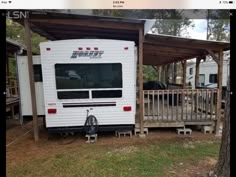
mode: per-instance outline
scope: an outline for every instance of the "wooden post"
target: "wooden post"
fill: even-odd
[[[165,66],[165,83],[168,84],[169,82],[169,69],[170,65],[168,64],[169,65]]]
[[[162,79],[162,66],[159,65],[158,68],[158,79],[161,83]]]
[[[166,83],[165,78],[165,74],[166,66],[164,64],[162,67],[162,82],[165,83]]]
[[[186,89],[186,61],[185,59],[182,63],[183,74],[182,78],[183,78],[182,82],[183,86],[183,89]],[[184,96],[185,95],[181,94],[182,100],[182,104],[181,102],[182,106],[182,113],[181,111],[182,121],[183,119],[183,114],[184,100]]]
[[[183,70],[183,74],[182,78],[183,78],[182,82],[184,90],[186,87],[186,61],[187,60],[183,61],[182,66]]]
[[[197,87],[199,86],[199,68],[201,59],[199,58],[197,58],[196,61],[196,66],[195,79],[195,90],[196,88]]]
[[[140,103],[139,101],[140,107],[139,105],[140,109],[139,111],[140,121],[140,135],[141,137],[145,137],[144,132],[144,120],[143,122],[144,116],[144,106],[143,102],[144,104],[143,93],[143,41],[144,39],[143,30],[141,27],[139,30],[139,47],[138,51],[139,51],[138,57],[139,61],[139,97]]]
[[[219,134],[219,130],[221,118],[221,110],[222,94],[222,87],[223,71],[223,50],[220,50],[219,53],[218,72],[217,85],[218,89],[217,98],[217,116],[216,125],[215,134],[217,135]]]
[[[31,100],[32,106],[33,124],[34,140],[37,142],[39,139],[38,120],[37,114],[36,99],[35,86],[34,82],[33,65],[32,56],[31,39],[31,33],[29,24],[28,19],[24,19],[25,32],[26,46],[27,48],[28,64],[29,78],[30,84]]]
[[[172,82],[176,84],[177,78],[177,63],[175,63],[177,62],[173,63],[173,70],[172,73],[173,71]]]

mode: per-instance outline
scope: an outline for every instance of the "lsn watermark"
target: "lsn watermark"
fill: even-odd
[[[19,11],[15,10],[17,11],[7,11],[6,13],[6,17],[10,19],[16,19],[29,18],[29,12],[27,11]]]

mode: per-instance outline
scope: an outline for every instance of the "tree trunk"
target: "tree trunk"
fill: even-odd
[[[216,165],[214,171],[215,172],[208,176],[213,177],[230,177],[230,93],[229,80],[228,78],[227,88],[225,108],[224,113],[224,117],[223,128],[221,145],[220,150],[218,163]]]

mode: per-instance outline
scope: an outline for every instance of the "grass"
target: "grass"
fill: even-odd
[[[73,147],[62,152],[43,156],[30,161],[12,164],[11,162],[7,162],[7,176],[10,177],[65,177],[107,177],[105,176],[114,177],[152,177],[156,176],[160,177],[164,176],[165,170],[182,162],[186,164],[188,162],[194,163],[204,158],[209,157],[217,158],[219,150],[219,141],[214,141],[210,143],[208,142],[168,142],[163,143],[157,142],[150,142],[143,144],[139,144],[131,146],[126,145],[121,147],[109,146],[103,146],[94,144],[92,145],[86,144],[79,147]]]

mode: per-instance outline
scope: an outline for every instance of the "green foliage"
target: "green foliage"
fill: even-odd
[[[9,75],[13,77],[16,77],[16,60],[12,58],[7,59],[9,60]]]
[[[7,19],[6,22],[6,37],[12,39],[25,45],[24,27],[17,23],[12,21],[13,20]],[[31,39],[32,43],[32,53],[35,54],[39,54],[40,52],[39,47],[39,43],[47,40],[47,39],[35,33],[30,34],[32,35]]]
[[[208,21],[207,29],[208,27],[207,34],[207,39],[221,41],[230,41],[230,23],[229,14],[229,10],[208,10],[208,15],[207,19]]]
[[[143,76],[144,82],[149,81],[153,81],[158,80],[158,74],[154,68],[152,66],[148,65],[144,65],[143,68]]]
[[[183,35],[183,32],[187,34],[186,35],[188,34],[187,29],[190,27],[194,27],[191,20],[183,17],[183,11],[185,10],[162,10],[164,11],[159,11],[159,12],[155,14],[156,22],[153,28],[156,28],[158,34],[164,34],[168,35],[179,36]]]

